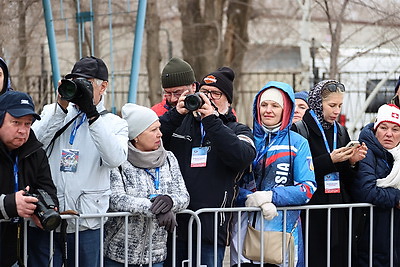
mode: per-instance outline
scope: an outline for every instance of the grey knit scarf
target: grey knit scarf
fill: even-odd
[[[164,164],[165,161],[167,156],[166,150],[164,148],[162,143],[162,141],[160,146],[157,150],[148,152],[141,151],[136,148],[129,141],[128,146],[128,160],[133,166],[141,168],[146,168],[150,169],[154,168],[159,167]]]

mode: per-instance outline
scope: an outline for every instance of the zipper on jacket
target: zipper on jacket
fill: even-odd
[[[246,170],[237,174],[237,175],[235,178],[235,183],[232,200],[231,199],[230,207],[234,207],[234,204],[236,199],[238,195],[238,187],[237,183],[241,178],[245,172]],[[233,218],[233,213],[230,213],[227,225],[227,233],[226,246],[230,246],[231,226]],[[252,165],[250,165],[250,171],[252,171]]]
[[[225,208],[227,201],[227,190],[226,192],[225,190],[224,195],[223,201],[220,207],[223,208]],[[220,226],[224,226],[223,225],[225,221],[225,212],[221,212],[220,215]]]
[[[172,137],[173,137],[186,140],[192,142],[192,137],[189,135],[181,135],[174,133],[173,132]]]
[[[147,218],[147,224],[145,234],[143,240],[146,240],[146,237],[152,238],[152,236],[150,236],[150,225],[152,222],[152,218]],[[143,248],[140,255],[140,259],[139,262],[143,262],[145,255],[144,255],[146,251],[146,245],[144,244]],[[149,252],[149,263],[152,259],[150,257],[150,249]],[[141,266],[143,266],[143,264],[138,264]],[[149,241],[150,242],[151,242],[150,238]]]

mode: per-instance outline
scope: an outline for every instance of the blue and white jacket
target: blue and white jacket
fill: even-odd
[[[311,153],[309,146],[308,141],[300,135],[290,130],[291,123],[294,112],[294,104],[295,102],[293,89],[286,83],[272,81],[268,83],[259,91],[255,97],[253,105],[253,131],[257,153],[257,156],[252,165],[253,175],[255,182],[247,181],[242,181],[242,186],[239,193],[237,205],[244,205],[247,195],[252,193],[257,190],[273,191],[272,203],[278,207],[302,205],[307,203],[311,198],[316,189],[316,185]],[[275,132],[267,132],[262,126],[259,111],[259,99],[263,92],[270,87],[276,88],[284,92],[284,112],[280,129]],[[293,232],[295,240],[295,266],[304,266],[304,257],[303,244],[300,232],[301,233],[300,210],[291,210],[287,212],[286,232]],[[270,221],[264,219],[264,231],[283,231],[283,211],[278,211],[279,215]],[[260,219],[263,219],[262,213],[257,213],[255,229],[260,230]],[[249,222],[252,223],[254,213],[249,215]],[[247,179],[252,176],[246,175]],[[251,189],[252,184],[256,187]]]

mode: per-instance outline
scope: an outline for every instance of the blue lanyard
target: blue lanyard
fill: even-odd
[[[322,126],[318,120],[318,119],[314,111],[312,110],[311,109],[310,113],[315,121],[322,135],[325,145],[326,148],[328,153],[331,153],[327,139],[323,129]],[[333,145],[332,150],[335,150],[337,145],[337,126],[335,121],[334,124],[334,130],[333,141]]]
[[[276,138],[273,139],[271,143],[270,141],[268,145],[264,144],[266,143],[266,139],[271,135],[266,133],[265,138],[263,141],[264,143],[260,153],[256,156],[256,158],[253,162],[253,166],[255,166],[261,159],[266,153],[274,143],[276,140]]]
[[[157,167],[156,169],[155,167],[156,176],[155,176],[147,169],[148,168],[144,169],[152,178],[154,185],[155,189],[158,190],[159,188],[159,167]]]
[[[200,126],[201,136],[201,142],[200,146],[204,145],[203,144],[204,138],[206,133],[205,132],[203,124],[200,122]]]
[[[81,120],[77,126],[76,123],[76,119],[74,122],[73,129],[70,136],[70,140],[69,141],[70,145],[73,145],[74,140],[78,129],[83,123],[86,119],[86,114],[83,114],[82,118],[81,119]]]
[[[14,172],[15,184],[14,189],[16,193],[18,190],[18,156],[16,156],[15,162],[13,168]]]

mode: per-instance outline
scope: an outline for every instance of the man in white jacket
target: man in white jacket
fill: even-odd
[[[117,116],[106,111],[104,105],[104,97],[108,84],[108,70],[103,60],[92,56],[83,58],[76,62],[70,74],[65,76],[66,80],[62,80],[58,89],[59,95],[57,103],[46,105],[43,109],[41,116],[41,121],[35,123],[32,127],[39,140],[43,143],[48,155],[53,179],[57,189],[57,194],[59,201],[60,212],[72,210],[80,214],[87,214],[106,213],[109,206],[110,184],[110,169],[119,166],[127,159],[128,141],[128,127],[126,121]],[[100,266],[100,219],[80,219],[79,224],[79,266]],[[68,220],[68,226],[65,233],[56,233],[54,246],[55,254],[53,258],[54,266],[60,266],[68,260],[68,266],[72,266],[75,260],[74,245],[75,220]],[[29,248],[29,266],[47,266],[49,262],[49,235],[32,227],[28,237],[35,240],[35,245]],[[64,249],[67,241],[67,250]]]

